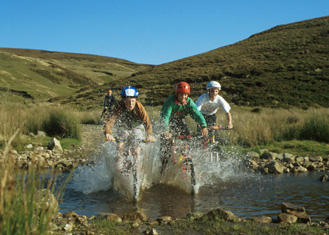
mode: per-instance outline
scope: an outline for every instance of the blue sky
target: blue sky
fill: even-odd
[[[0,47],[39,49],[53,51],[94,54],[119,58],[138,63],[155,64],[160,64],[180,59],[198,54],[243,40],[254,34],[271,28],[275,26],[329,15],[329,0],[183,0],[61,0],[0,0]]]

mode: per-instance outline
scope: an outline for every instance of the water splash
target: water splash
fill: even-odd
[[[111,142],[105,142],[100,145],[101,149],[95,165],[89,166],[85,165],[78,168],[74,173],[69,187],[77,191],[87,194],[100,191],[105,191],[111,188],[130,198],[133,195],[132,176],[126,177],[122,177],[116,174],[114,169],[115,163],[114,159],[116,150],[116,144]],[[207,185],[214,185],[221,181],[227,181],[246,177],[241,167],[242,163],[241,158],[238,157],[238,153],[234,151],[224,152],[220,161],[209,161],[209,159],[198,145],[191,145],[191,154],[194,164],[196,179],[195,193],[198,193],[200,187]],[[138,184],[138,190],[143,191],[157,184],[162,183],[177,187],[189,193],[192,191],[191,184],[184,174],[182,170],[173,163],[169,163],[166,171],[162,176],[160,173],[161,163],[159,150],[160,140],[154,143],[141,145],[142,153],[140,158],[139,169],[140,172]]]

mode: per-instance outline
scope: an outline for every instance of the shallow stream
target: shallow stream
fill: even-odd
[[[65,213],[69,211],[74,211],[80,215],[95,216],[103,212],[117,214],[121,216],[128,212],[142,210],[148,218],[155,218],[166,215],[176,218],[183,217],[190,212],[200,212],[204,213],[217,208],[223,208],[232,212],[237,216],[243,218],[249,218],[255,216],[277,216],[281,211],[281,203],[289,203],[305,207],[308,215],[314,220],[323,220],[329,216],[329,183],[323,183],[318,179],[325,172],[313,172],[294,174],[270,175],[261,175],[249,173],[243,169],[241,161],[230,152],[231,157],[222,162],[214,164],[205,163],[197,165],[197,180],[199,188],[198,193],[192,196],[173,183],[167,184],[168,180],[159,178],[157,152],[152,146],[147,149],[149,158],[154,159],[148,161],[153,167],[146,170],[148,185],[141,193],[140,201],[134,203],[113,189],[111,184],[113,176],[106,166],[105,160],[114,150],[114,146],[104,145],[104,151],[97,157],[98,161],[95,165],[78,167],[65,190],[63,201],[60,205],[60,212]]]

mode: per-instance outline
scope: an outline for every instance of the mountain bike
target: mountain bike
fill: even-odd
[[[193,137],[191,136],[179,136],[175,137],[169,138],[170,142],[171,153],[169,154],[172,156],[167,156],[166,161],[163,166],[162,173],[168,162],[171,161],[172,165],[174,165],[175,168],[180,170],[184,178],[185,182],[191,186],[191,193],[195,195],[196,178],[195,174],[195,170],[194,166],[197,165],[194,163],[190,153],[190,144]]]
[[[129,197],[132,197],[132,201],[137,201],[139,197],[140,192],[141,182],[143,178],[143,173],[141,170],[143,167],[143,162],[141,159],[142,156],[137,157],[136,153],[134,154],[133,148],[137,147],[142,148],[141,143],[153,143],[145,141],[147,140],[142,140],[137,143],[133,144],[130,139],[126,140],[121,142],[125,142],[124,150],[122,156],[119,156],[120,159],[116,162],[117,166],[116,165],[117,171],[115,171],[115,179],[113,184],[115,189],[119,191],[123,191],[123,194],[125,194]],[[114,141],[116,140],[111,140]]]
[[[220,125],[214,125],[208,127],[209,132],[208,137],[203,140],[203,150],[207,160],[210,162],[218,162],[224,158],[223,153],[220,147],[221,143],[222,144],[217,135],[218,131],[225,130],[234,130],[232,129],[225,128]],[[217,140],[216,139],[217,136]]]

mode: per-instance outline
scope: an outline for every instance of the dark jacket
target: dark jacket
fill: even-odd
[[[117,103],[117,101],[113,95],[110,96],[107,94],[104,99],[104,110],[106,106],[107,107],[110,109]]]

